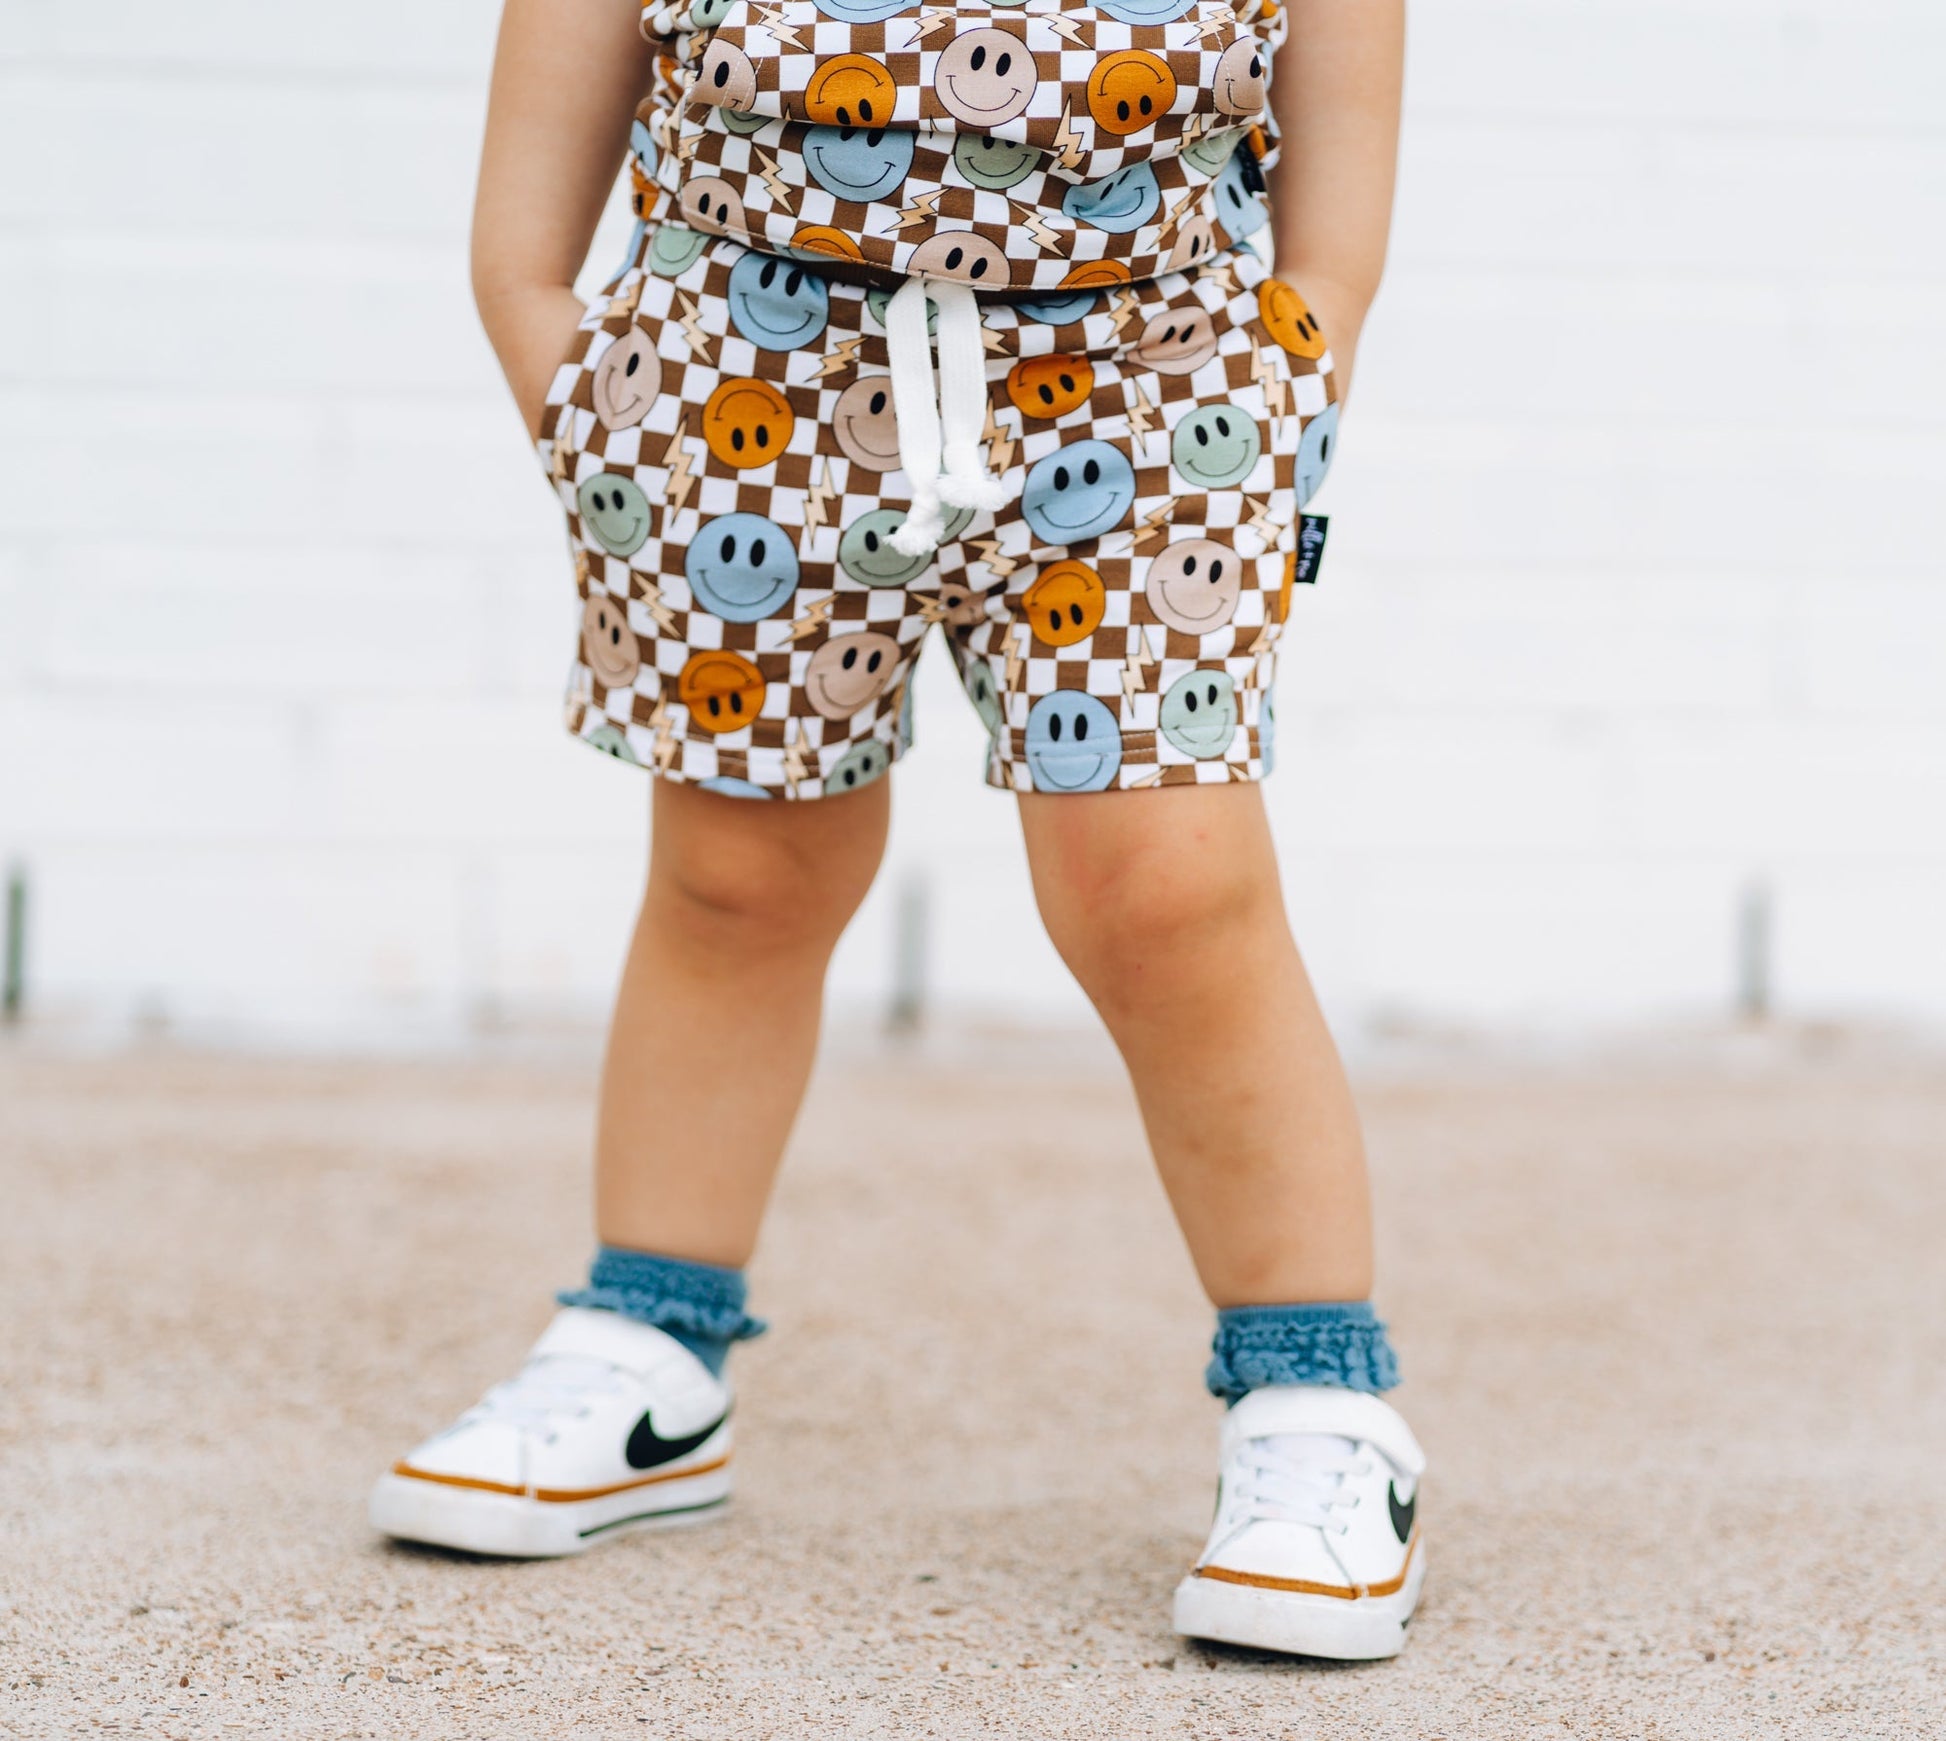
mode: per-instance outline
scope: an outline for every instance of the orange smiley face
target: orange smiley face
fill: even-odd
[[[1039,419],[1056,419],[1086,405],[1094,386],[1094,368],[1085,356],[1049,355],[1023,359],[1012,366],[1005,382],[1009,398],[1024,416]]]
[[[820,62],[812,74],[803,97],[803,115],[812,122],[843,127],[883,128],[890,122],[898,87],[886,66],[864,54],[838,55]]]
[[[1115,135],[1130,135],[1150,126],[1171,108],[1179,90],[1175,73],[1158,55],[1140,50],[1127,50],[1108,54],[1096,66],[1087,83],[1087,101],[1091,115],[1100,129]]]
[[[737,377],[723,381],[710,395],[703,410],[702,431],[710,454],[726,466],[741,470],[769,464],[780,457],[794,430],[795,418],[786,397],[777,387],[755,378]]]
[[[719,733],[737,730],[754,723],[763,702],[768,684],[755,664],[743,656],[724,649],[694,653],[681,669],[677,686],[678,699],[687,707],[692,722],[708,732]]]
[[[1088,289],[1129,283],[1132,279],[1131,269],[1124,263],[1116,260],[1102,259],[1079,264],[1071,268],[1060,281],[1060,289]]]
[[[1271,279],[1261,285],[1258,296],[1261,319],[1270,336],[1288,353],[1309,359],[1323,357],[1327,346],[1316,319],[1296,289],[1281,280]]]
[[[1087,638],[1100,625],[1106,610],[1107,594],[1104,580],[1093,568],[1077,560],[1063,560],[1047,566],[1023,596],[1022,605],[1037,638],[1047,645],[1064,648]]]
[[[793,233],[789,245],[794,251],[825,256],[862,263],[864,258],[862,249],[855,239],[835,227],[814,225],[802,225]]]

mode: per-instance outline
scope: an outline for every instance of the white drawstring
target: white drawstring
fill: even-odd
[[[903,524],[891,536],[892,547],[909,556],[931,554],[945,530],[941,503],[959,508],[999,509],[1009,497],[1004,483],[987,472],[982,447],[987,410],[984,348],[976,297],[966,284],[910,278],[890,297],[884,317],[901,463],[911,484],[912,504]],[[939,370],[936,402],[930,341],[926,326],[928,297],[938,308]]]

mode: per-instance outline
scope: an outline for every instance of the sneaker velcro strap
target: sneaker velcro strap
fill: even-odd
[[[1224,1416],[1225,1449],[1241,1441],[1275,1435],[1312,1433],[1336,1435],[1373,1444],[1401,1471],[1416,1478],[1425,1471],[1426,1457],[1407,1423],[1389,1404],[1372,1394],[1327,1386],[1265,1386],[1249,1392]]]

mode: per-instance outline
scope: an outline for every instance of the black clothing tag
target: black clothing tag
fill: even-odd
[[[1305,513],[1300,518],[1297,555],[1294,579],[1297,583],[1312,584],[1316,582],[1324,550],[1328,529],[1328,517]]]

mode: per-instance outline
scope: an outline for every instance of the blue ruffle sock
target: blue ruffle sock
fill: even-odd
[[[1212,1393],[1231,1404],[1255,1388],[1273,1385],[1332,1385],[1376,1394],[1399,1383],[1398,1363],[1383,1324],[1366,1301],[1236,1307],[1220,1310],[1205,1382]]]
[[[557,1293],[557,1302],[563,1306],[611,1310],[662,1330],[691,1350],[716,1375],[720,1376],[731,1343],[761,1334],[767,1324],[745,1314],[746,1283],[740,1270],[605,1245],[598,1248],[585,1288]]]

